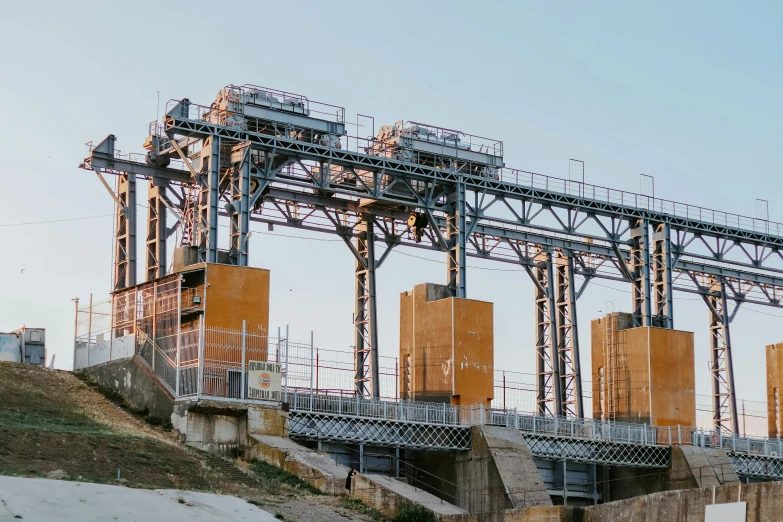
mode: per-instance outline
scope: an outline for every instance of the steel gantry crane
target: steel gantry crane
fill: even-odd
[[[117,216],[115,290],[135,283],[135,180],[150,179],[148,206],[147,277],[159,276],[165,265],[166,238],[178,230],[179,244],[196,246],[200,260],[247,265],[252,221],[336,234],[343,238],[355,257],[356,393],[378,397],[378,337],[375,292],[376,271],[393,249],[404,246],[445,252],[449,295],[465,298],[468,256],[523,266],[535,285],[538,412],[583,417],[576,305],[588,282],[598,278],[631,283],[634,325],[673,328],[673,290],[701,294],[710,312],[715,428],[738,432],[729,326],[741,302],[781,308],[780,293],[783,288],[783,225],[617,190],[504,167],[502,142],[412,122],[382,126],[375,137],[347,136],[344,108],[314,102],[298,95],[256,86],[227,86],[210,106],[195,105],[187,99],[169,101],[160,132],[156,124],[145,145],[148,155],[119,155],[112,135],[91,149],[82,167],[102,174],[118,175]],[[230,221],[230,251],[218,250],[218,220]],[[167,229],[163,207],[177,220]],[[379,257],[376,239],[385,247]]]

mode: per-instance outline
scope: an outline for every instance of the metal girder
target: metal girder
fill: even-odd
[[[783,459],[779,456],[773,456],[757,455],[727,451],[726,452],[735,471],[740,477],[750,477],[777,480],[783,479]]]
[[[652,257],[653,281],[653,325],[659,327],[673,329],[673,298],[671,236],[671,231],[669,223],[660,223],[655,225],[653,236],[653,253]]]
[[[466,197],[466,188],[464,183],[457,183],[452,193],[448,197],[446,208],[447,215],[446,220],[446,233],[445,237],[448,249],[447,264],[447,286],[449,295],[453,297],[466,298],[466,270],[467,266],[466,255],[467,244]]]
[[[532,455],[539,458],[593,463],[634,467],[657,468],[669,468],[671,457],[671,448],[667,446],[641,445],[630,443],[622,443],[610,441],[573,439],[565,437],[555,437],[525,434],[523,435]]]
[[[712,375],[713,403],[713,422],[716,430],[739,434],[739,427],[736,404],[730,334],[729,326],[731,317],[728,311],[725,282],[713,276],[710,280],[710,294],[703,297],[710,310],[711,371]]]
[[[167,115],[165,122],[166,131],[182,135],[205,138],[209,136],[218,136],[239,142],[251,141],[254,147],[267,150],[274,150],[278,153],[338,165],[348,166],[356,170],[381,171],[388,175],[400,175],[418,179],[440,180],[455,183],[464,175],[452,170],[442,169],[305,142],[293,140],[278,136],[251,132],[235,127],[225,127],[207,121],[188,119],[186,109],[177,104]],[[702,234],[767,244],[772,246],[783,247],[783,237],[745,229],[702,219],[674,215],[638,204],[637,200],[619,203],[590,198],[590,194],[571,195],[554,191],[548,187],[541,188],[513,183],[504,179],[475,176],[464,176],[468,190],[478,190],[508,198],[528,199],[552,206],[577,209],[587,213],[623,218],[635,221],[641,219],[657,222],[668,222],[673,227]],[[369,197],[381,197],[377,191]]]
[[[525,211],[516,214],[519,220],[517,225],[508,224],[500,220],[483,216],[467,214],[474,235],[493,236],[538,244],[553,247],[567,247],[580,257],[586,254],[602,256],[623,267],[621,260],[625,251],[612,242],[617,241],[628,228],[624,229],[618,225],[623,221],[615,216],[611,227],[600,225],[609,240],[605,245],[596,243],[596,237],[578,230],[580,224],[586,222],[585,217],[577,222],[569,220],[568,229],[579,237],[568,238],[554,230],[534,224],[533,220],[541,211],[531,212],[531,205],[521,200]],[[692,262],[681,260],[686,253],[685,248],[694,240],[685,238],[683,232],[678,230],[676,244],[672,241],[672,255],[674,270],[679,272],[684,263],[689,263],[690,271],[708,273],[725,273],[727,277],[736,277],[771,285],[770,289],[757,285],[771,306],[781,306],[777,288],[783,288],[783,278],[766,275],[758,271],[776,272],[776,270],[762,264],[765,259],[769,259],[771,254],[779,255],[773,246],[764,251],[753,252],[753,267],[722,259],[720,265],[716,261],[701,263],[698,271]],[[270,180],[265,177],[260,178],[265,188],[269,186],[268,193],[291,200],[305,201],[309,198],[320,201],[326,206],[332,208],[340,208],[353,205],[358,207],[358,202],[333,196],[340,193],[347,195],[362,196],[356,185],[349,187],[333,183],[327,189],[331,192],[307,193],[307,186],[313,187],[312,181],[286,176],[274,177],[275,184],[270,186]],[[153,175],[166,179],[177,178],[183,180],[190,180],[190,174],[170,168],[152,168],[138,162],[117,159],[110,166],[130,171],[140,172],[144,171],[146,175]],[[429,205],[428,212],[441,211],[443,207],[433,203],[437,198],[434,194],[407,203],[413,206]],[[404,204],[405,199],[393,194],[388,188],[384,190],[378,189],[382,201]],[[113,156],[100,151],[104,143],[92,150],[92,157],[97,161],[106,161]],[[512,259],[484,252],[479,257],[506,262],[516,262]],[[189,244],[188,238],[193,234],[188,234],[192,221],[185,220],[183,224],[183,244]],[[445,231],[446,223],[444,218],[433,216],[439,229]],[[409,170],[419,176],[427,167],[418,166]],[[499,196],[507,207],[506,199],[512,200],[519,195]],[[195,209],[189,209],[187,200],[182,213],[187,215]],[[254,203],[263,191],[256,190],[253,196]],[[393,179],[394,171],[390,174],[376,177]],[[117,174],[120,170],[103,170],[108,173]],[[89,168],[90,158],[85,161],[85,168]],[[617,280],[617,276],[612,275],[606,279]],[[185,185],[193,181],[176,181]],[[745,253],[747,249],[740,248],[735,250]],[[402,221],[408,216],[402,210],[399,214],[404,214]],[[758,304],[767,304],[763,300],[757,300]],[[601,273],[594,273],[595,277],[602,277]],[[267,153],[275,157],[275,151]],[[468,251],[467,256],[476,255]],[[600,224],[599,220],[594,217],[592,219]],[[253,219],[258,221],[258,216],[254,215]],[[518,226],[526,223],[526,228]],[[473,241],[468,238],[468,246]],[[692,256],[698,259],[698,254]]]
[[[535,257],[536,266],[530,271],[529,267],[525,267],[532,276],[535,286],[536,353],[537,373],[537,400],[536,410],[539,415],[552,415],[559,416],[563,415],[562,406],[563,402],[558,351],[558,332],[555,308],[555,296],[552,255],[551,251],[539,250]]]
[[[471,426],[443,425],[422,422],[386,420],[382,419],[299,411],[290,411],[289,432],[292,438],[315,440],[359,443],[415,449],[440,450],[467,450],[471,448]]]
[[[198,205],[198,225],[196,229],[197,241],[200,262],[216,263],[218,246],[218,209],[220,174],[220,139],[214,136],[205,140],[203,155],[203,163],[205,167],[197,178],[199,186]]]
[[[158,186],[155,179],[150,179],[148,186],[147,212],[146,259],[146,282],[165,276],[167,267],[167,241],[168,231],[166,221],[166,208],[165,197],[166,185]]]
[[[498,225],[495,220],[480,219],[468,213],[472,234],[467,242],[468,246],[479,243],[475,238],[498,237],[512,245],[518,242],[550,248],[566,248],[573,252],[576,261],[578,274],[588,278],[596,277],[608,280],[620,281],[632,279],[621,271],[619,275],[601,273],[595,269],[596,263],[606,269],[617,263],[617,270],[623,268],[630,255],[628,250],[615,243],[600,244],[591,239],[570,238],[559,235],[550,236],[548,230],[537,227],[528,230],[515,226]],[[780,294],[783,287],[783,278],[765,274],[767,267],[746,267],[733,262],[718,262],[709,257],[690,254],[688,260],[683,259],[682,248],[687,243],[680,238],[680,244],[672,244],[673,273],[687,273],[722,276],[725,280],[745,284],[752,283],[760,299],[753,299],[746,293],[742,298],[744,302],[779,307],[783,307]],[[298,187],[284,188],[279,184],[272,186],[269,179],[261,177],[261,183],[254,193],[252,208],[263,191],[267,202],[284,201],[288,205],[321,206],[358,215],[362,210],[358,201],[334,197],[329,194],[315,194]],[[193,219],[196,213],[198,188],[185,182],[182,184],[183,196],[179,211],[181,215],[180,224],[183,228],[181,245],[193,244],[198,219]],[[301,220],[285,222],[260,216],[261,206],[252,213],[250,219],[254,221],[301,228],[309,230],[335,233],[334,227],[312,226]],[[488,251],[474,252],[468,250],[465,255],[507,263],[520,264],[516,257],[505,257]],[[373,209],[380,216],[397,221],[403,226],[409,214],[403,210],[383,209]],[[118,170],[102,170],[107,173],[118,174],[124,170],[138,171],[141,166],[133,162],[117,160],[116,166]],[[432,215],[432,226],[445,231],[447,219]],[[439,250],[446,250],[435,243],[431,246],[409,242],[406,246]],[[621,231],[613,226],[611,230],[605,229],[609,237],[620,237]],[[672,289],[702,293],[680,286]],[[163,181],[175,176],[167,174],[163,177],[153,176]],[[151,172],[171,171],[173,169],[150,169]],[[304,216],[313,213],[301,211]]]
[[[632,307],[634,327],[651,326],[650,256],[649,245],[649,223],[645,218],[634,221],[631,231],[631,260],[630,273],[632,277]]]
[[[231,190],[231,204],[229,209],[230,221],[230,236],[229,259],[231,265],[248,266],[250,208],[249,204],[250,190],[250,173],[251,165],[249,148],[239,146],[232,151]]]
[[[136,285],[136,223],[136,174],[120,174],[118,178],[117,198],[121,204],[116,205],[116,216],[114,266],[114,287],[115,291]]]
[[[150,166],[143,162],[134,160],[131,155],[119,156],[115,151],[114,144],[117,138],[113,135],[109,135],[95,147],[91,149],[88,157],[80,167],[88,170],[101,171],[114,174],[120,173],[133,174],[140,177],[151,178],[157,178],[162,180],[183,183],[189,183],[193,180],[188,173],[179,169]]]
[[[557,315],[557,349],[560,379],[561,397],[561,410],[563,415],[580,418],[584,416],[577,321],[574,264],[573,256],[566,250],[556,251],[555,264],[556,299],[555,304]]]
[[[354,381],[356,394],[365,397],[380,398],[379,382],[378,342],[375,272],[377,267],[375,252],[374,221],[372,215],[363,215],[362,219],[356,227],[357,236],[356,240],[355,297],[355,312],[354,316],[355,336],[355,376]]]

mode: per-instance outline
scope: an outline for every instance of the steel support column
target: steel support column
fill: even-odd
[[[136,193],[136,178],[135,174],[122,173],[118,177],[117,193],[116,218],[115,252],[114,259],[114,291],[132,286],[136,284]]]
[[[731,319],[728,311],[725,282],[717,278],[713,277],[710,282],[710,294],[706,297],[710,311],[711,366],[713,386],[713,420],[715,429],[738,434],[739,430],[736,404],[729,324]]]
[[[639,219],[632,224],[631,233],[631,263],[632,287],[633,317],[634,327],[651,326],[651,305],[649,233],[649,223],[647,219]]]
[[[354,319],[355,331],[355,391],[358,395],[376,398],[380,397],[379,380],[377,319],[375,274],[376,268],[374,226],[373,217],[365,214],[355,228],[358,235],[356,243],[355,294],[356,299]]]
[[[250,188],[250,147],[239,147],[232,152],[231,198],[233,207],[230,211],[230,242],[229,259],[231,264],[241,266],[248,266],[248,252],[250,212],[249,206]]]
[[[584,418],[580,364],[576,306],[576,298],[574,274],[574,262],[571,252],[563,249],[556,252],[556,266],[555,277],[556,289],[557,347],[561,393],[561,410],[563,415]]]
[[[562,398],[560,374],[560,368],[557,351],[558,347],[556,314],[552,256],[552,252],[540,250],[535,259],[537,265],[534,269],[536,320],[537,385],[537,414],[562,416]]]
[[[199,262],[217,263],[218,237],[218,211],[220,168],[220,137],[212,136],[205,140],[203,159],[204,168],[198,178],[199,190],[198,203],[198,212],[197,243],[199,251]]]
[[[446,238],[448,250],[447,265],[448,292],[451,297],[466,298],[466,250],[467,246],[466,227],[466,184],[460,180],[456,185],[454,192],[450,195],[447,207]]]
[[[653,272],[653,321],[655,326],[669,329],[673,329],[673,303],[672,268],[671,231],[669,223],[660,223],[655,225],[653,240],[652,268]]]
[[[166,221],[166,206],[164,201],[166,185],[157,186],[154,179],[150,179],[148,187],[147,216],[146,255],[146,282],[162,277],[166,274],[167,262],[166,242],[168,233]]]

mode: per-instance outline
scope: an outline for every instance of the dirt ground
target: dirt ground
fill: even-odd
[[[40,478],[52,473],[66,476],[70,480],[114,484],[143,488],[173,488],[236,495],[288,521],[326,522],[352,520],[370,520],[374,517],[358,506],[334,497],[314,494],[271,477],[262,477],[257,487],[241,484],[221,472],[209,468],[199,453],[181,445],[172,433],[149,424],[110,401],[92,386],[88,386],[71,373],[0,362],[0,474]]]

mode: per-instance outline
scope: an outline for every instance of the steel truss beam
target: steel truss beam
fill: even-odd
[[[441,450],[467,450],[471,448],[471,427],[458,425],[441,425],[434,423],[407,421],[398,421],[364,417],[307,412],[291,411],[289,423],[289,433],[292,438],[315,440],[373,444],[374,445],[416,449]]]
[[[605,225],[597,213],[582,213],[581,219],[564,219],[558,219],[564,226],[560,229],[534,223],[547,213],[534,209],[535,199],[527,199],[514,192],[501,195],[484,192],[480,196],[489,198],[484,210],[498,201],[503,208],[511,207],[510,202],[521,201],[524,211],[514,211],[515,221],[492,218],[477,210],[468,215],[472,232],[466,245],[474,247],[494,238],[514,249],[514,243],[519,241],[553,247],[566,246],[576,253],[576,259],[587,263],[577,263],[577,273],[588,278],[593,276],[613,280],[630,280],[629,275],[620,270],[620,260],[630,258],[621,247],[625,242],[620,237],[629,230],[615,225],[623,220],[611,217],[612,225]],[[768,267],[770,260],[782,257],[775,245],[760,247],[749,246],[733,249],[750,260],[747,266],[735,260],[726,259],[728,248],[718,249],[707,257],[689,253],[692,245],[700,243],[689,230],[676,229],[674,222],[669,222],[670,229],[677,234],[672,239],[672,265],[675,272],[684,273],[682,268],[707,274],[722,274],[729,278],[736,278],[736,284],[753,283],[743,297],[745,302],[781,307],[779,289],[783,287],[783,277],[768,276],[769,272],[783,274],[783,270]],[[295,161],[277,168],[275,172],[260,170],[257,179],[282,197],[306,208],[308,199],[336,209],[358,204],[343,197],[334,197],[333,193],[357,196],[373,196],[382,200],[405,205],[406,198],[417,200],[406,204],[426,210],[431,214],[444,207],[437,201],[437,194],[445,190],[432,184],[430,197],[398,196],[391,188],[404,184],[393,169],[383,171],[384,175],[374,175],[374,179],[388,179],[388,184],[354,182],[349,187],[336,183],[337,177],[318,186],[329,186],[318,195],[304,193],[308,187],[314,187],[313,178],[309,173],[305,177],[276,174],[288,168],[302,164]],[[103,143],[94,149],[85,161],[84,168],[112,174],[131,172],[146,176],[155,176],[187,185],[191,182],[188,173],[172,168],[153,168],[139,162],[121,158],[102,152]],[[496,248],[473,252],[468,251],[466,255],[518,264],[518,259],[503,255]],[[584,232],[581,228],[592,222],[604,230],[605,238]],[[407,165],[405,170],[421,175],[428,167]],[[444,221],[439,221],[433,236],[437,241],[445,229]],[[298,221],[284,223],[274,223],[308,228],[305,223]],[[596,270],[616,269],[621,275],[603,274]],[[259,200],[262,190],[255,190],[250,207]],[[698,267],[684,260],[685,255],[697,260]],[[577,235],[573,239],[563,238],[562,232]],[[747,294],[754,291],[761,298],[754,300]],[[252,220],[269,222],[255,213]],[[554,214],[559,208],[551,206],[547,210]],[[329,232],[329,227],[311,228]],[[373,158],[384,165],[385,158]],[[442,171],[436,171],[437,176],[446,176]],[[249,145],[255,148],[259,145],[254,142]],[[406,213],[401,219],[402,224],[407,217]],[[280,150],[270,155],[281,155]],[[468,184],[468,190],[477,190]],[[701,263],[701,259],[714,261]],[[280,190],[285,184],[290,188]],[[182,213],[188,214],[186,206]]]
[[[356,228],[357,234],[356,242],[355,295],[355,312],[354,316],[355,334],[355,376],[354,381],[356,394],[365,397],[380,398],[379,381],[377,315],[375,274],[377,266],[375,252],[374,220],[372,216],[364,215]]]
[[[198,203],[198,225],[196,229],[197,243],[200,262],[216,263],[218,247],[218,210],[220,175],[220,137],[213,136],[205,140],[202,156],[204,168],[196,177],[199,188]]]
[[[118,178],[116,214],[114,265],[114,291],[136,285],[136,265],[137,261],[136,252],[136,174],[121,174]]]
[[[739,434],[739,428],[737,412],[729,325],[732,318],[728,310],[725,282],[715,277],[710,277],[710,294],[703,296],[710,311],[711,369],[712,375],[713,401],[713,422],[716,430]]]
[[[646,445],[611,441],[577,439],[573,438],[523,434],[532,456],[544,459],[563,460],[601,464],[651,468],[664,468],[669,467],[671,459],[671,448],[667,446]]]
[[[166,221],[166,185],[159,186],[155,183],[166,183],[151,178],[148,185],[147,214],[146,257],[146,282],[165,276],[167,267],[166,247],[168,232]]]
[[[248,253],[250,213],[250,204],[249,206],[251,170],[250,148],[239,146],[232,151],[231,186],[231,202],[228,207],[230,218],[230,238],[229,261],[232,265],[248,266]]]
[[[631,260],[630,273],[632,277],[632,307],[634,327],[651,326],[651,309],[649,231],[649,222],[645,219],[634,220],[631,230]]]
[[[466,197],[466,187],[464,183],[458,181],[452,194],[448,196],[446,207],[446,240],[448,249],[447,264],[447,286],[449,295],[455,297],[466,298],[466,270],[467,266],[466,255],[467,244]]]
[[[671,229],[669,223],[660,223],[655,225],[653,237],[653,324],[658,327],[673,329],[673,269],[672,265],[673,261],[671,239]]]
[[[567,250],[557,250],[556,255],[556,268],[555,272],[556,290],[557,333],[559,370],[561,395],[561,410],[563,415],[580,418],[584,417],[577,321],[576,293],[575,289],[576,283],[574,273],[574,260],[572,254]]]
[[[783,479],[783,458],[776,456],[757,455],[727,451],[729,459],[736,473],[742,477],[750,477],[777,480]]]
[[[440,180],[454,183],[464,175],[452,170],[440,169],[417,164],[289,139],[278,136],[251,132],[235,127],[226,127],[202,120],[189,119],[190,103],[183,100],[172,108],[166,115],[165,124],[166,132],[186,136],[202,138],[217,136],[237,142],[251,141],[255,147],[306,160],[311,160],[373,172],[382,172],[386,175],[398,175],[425,180]],[[484,192],[502,197],[538,201],[549,206],[577,209],[586,213],[635,220],[644,219],[655,222],[667,222],[679,229],[701,234],[742,241],[751,241],[783,248],[783,237],[689,217],[683,217],[649,209],[635,201],[636,205],[610,202],[588,198],[583,194],[573,195],[556,192],[547,187],[539,188],[512,183],[503,179],[475,176],[464,176],[468,190]],[[382,195],[379,186],[370,190],[371,196],[378,197]]]
[[[538,415],[554,415],[559,417],[563,415],[563,397],[558,350],[558,330],[555,309],[555,294],[552,257],[552,252],[540,248],[535,257],[535,265],[533,269],[525,264],[525,268],[532,277],[535,287],[536,355],[537,383],[537,403],[536,410]]]

